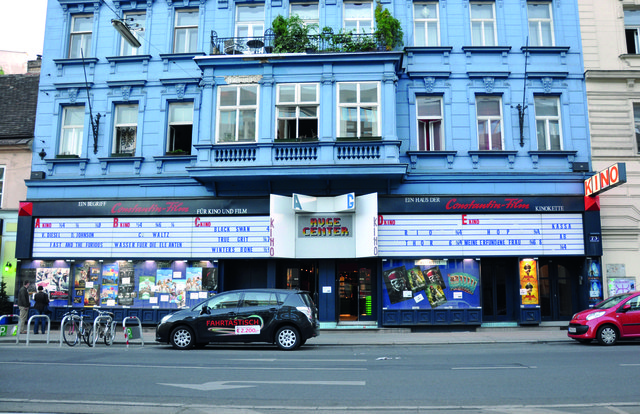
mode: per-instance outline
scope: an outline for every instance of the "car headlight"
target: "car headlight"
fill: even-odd
[[[166,322],[172,315],[173,314],[168,314],[163,317],[162,318],[160,322],[160,324],[162,324]]]
[[[590,314],[586,316],[586,320],[590,320],[598,318],[602,316],[607,312],[604,311],[599,311]]]

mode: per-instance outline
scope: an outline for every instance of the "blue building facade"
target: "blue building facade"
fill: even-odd
[[[254,287],[300,288],[313,292],[324,328],[354,325],[401,326],[528,324],[564,320],[601,296],[600,259],[600,221],[597,206],[585,205],[583,183],[590,170],[590,147],[577,1],[478,0],[351,2],[339,0],[308,1],[146,0],[109,1],[49,0],[32,173],[19,221],[20,276],[46,286],[59,317],[70,307],[109,307],[119,316],[136,316],[150,324],[178,307],[193,305],[217,291]],[[401,23],[402,44],[384,41],[376,15],[386,10]],[[295,14],[307,27],[302,35],[281,28]],[[126,40],[114,27],[121,23],[140,45]]]

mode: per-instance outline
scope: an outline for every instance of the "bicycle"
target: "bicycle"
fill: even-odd
[[[63,338],[66,344],[72,347],[79,343],[82,339],[89,346],[91,346],[91,332],[93,328],[89,322],[85,321],[86,315],[80,314],[75,310],[73,310],[63,315],[64,325],[63,323],[62,330]]]
[[[91,346],[96,344],[95,343],[98,339],[103,338],[105,345],[109,346],[112,345],[116,334],[115,323],[113,319],[114,315],[112,312],[97,310],[98,314],[94,321],[94,325],[96,328],[92,337]]]

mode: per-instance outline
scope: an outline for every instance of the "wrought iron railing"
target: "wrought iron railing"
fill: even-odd
[[[277,37],[271,29],[266,29],[264,36],[244,37],[219,37],[215,31],[211,31],[211,55],[220,55],[255,54],[286,53],[320,53],[339,52],[344,53],[386,50],[375,34],[367,33],[339,32],[326,31],[316,35],[307,35],[294,38]]]

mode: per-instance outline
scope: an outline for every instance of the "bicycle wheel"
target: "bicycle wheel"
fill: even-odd
[[[83,335],[82,335],[84,342],[90,347],[94,346],[93,345],[93,334],[92,336],[93,326],[89,323],[83,320]]]
[[[110,323],[107,323],[104,329],[105,329],[104,334],[104,339],[105,345],[109,346],[113,344],[115,336],[116,333],[114,324]]]
[[[79,327],[77,322],[73,320],[67,320],[62,328],[63,338],[64,342],[69,346],[74,347],[79,341]]]

